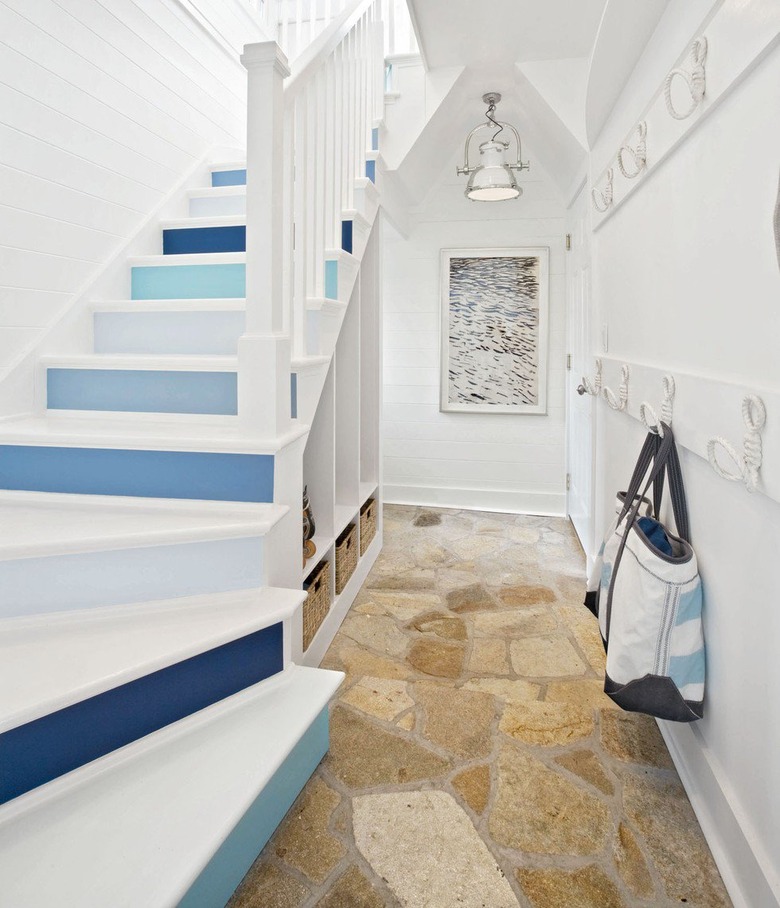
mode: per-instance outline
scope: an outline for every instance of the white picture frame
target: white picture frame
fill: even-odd
[[[549,310],[549,247],[514,247],[508,248],[441,249],[440,386],[440,411],[506,414],[545,414],[547,410],[547,385]]]

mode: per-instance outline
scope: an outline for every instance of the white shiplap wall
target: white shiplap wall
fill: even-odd
[[[237,56],[243,43],[263,39],[247,0],[0,0],[0,370],[28,348],[115,250],[124,243],[191,166],[212,146],[242,147],[245,133],[245,75]]]
[[[455,158],[446,165],[446,177],[413,216],[414,225],[407,240],[388,228],[384,254],[384,493],[387,501],[540,513],[563,514],[565,509],[564,382],[565,343],[564,208],[557,191],[535,160],[531,172],[522,176],[524,195],[516,202],[481,204],[470,202],[463,195],[465,180],[455,176]],[[441,248],[550,246],[550,311],[548,409],[547,415],[490,415],[439,413],[439,260]]]

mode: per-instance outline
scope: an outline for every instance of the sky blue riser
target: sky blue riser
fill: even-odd
[[[176,371],[48,368],[47,373],[47,408],[53,409],[231,415],[237,415],[237,372],[200,372]]]
[[[259,502],[272,502],[274,487],[274,456],[267,454],[248,454],[8,445],[0,445],[0,489],[181,499]]]
[[[182,311],[178,312],[96,312],[94,316],[94,352],[101,354],[157,354],[236,355],[239,337],[245,332],[245,313],[240,311]]]
[[[0,805],[48,782],[260,682],[283,669],[283,626],[280,622],[139,678],[0,734]]]
[[[379,127],[373,127],[371,133],[371,149],[376,152],[379,148]]]
[[[189,217],[208,217],[246,215],[246,197],[244,193],[235,195],[205,196],[197,196],[189,199]]]
[[[329,260],[325,262],[325,298],[334,300],[338,299],[338,262],[334,260]]]
[[[181,228],[163,230],[163,255],[233,252],[246,252],[246,226],[222,226],[220,227]]]
[[[105,551],[58,555],[47,557],[0,561],[0,619],[44,613],[135,603],[253,588],[264,585],[263,545],[261,536],[153,546],[145,546]]]
[[[220,908],[224,906],[327,752],[329,745],[328,710],[326,706],[309,727],[278,770],[235,827],[179,903],[178,908]]]
[[[213,171],[211,182],[213,187],[246,185],[246,169],[234,169],[236,170],[217,171]]]
[[[367,160],[365,166],[366,176],[371,182],[376,183],[376,162],[373,160]]]
[[[241,263],[217,264],[185,265],[136,266],[131,268],[131,298],[137,300],[155,299],[246,298],[245,264]]]

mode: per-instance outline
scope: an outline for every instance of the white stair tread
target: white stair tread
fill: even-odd
[[[143,267],[197,265],[216,264],[244,264],[246,260],[246,252],[217,252],[215,253],[194,253],[171,255],[158,254],[154,255],[133,256],[128,258],[129,267]]]
[[[41,356],[39,360],[41,364],[49,368],[132,370],[189,371],[205,371],[236,372],[238,368],[238,358],[233,356],[206,354],[202,355],[182,354],[73,354],[69,355],[53,355]]]
[[[288,618],[303,601],[304,593],[288,589],[261,588],[135,604],[10,619],[0,623],[0,733],[116,687]]]
[[[0,491],[0,561],[148,546],[265,535],[289,510],[286,506],[267,503],[241,503],[131,498],[109,496],[17,491]]]
[[[211,172],[222,171],[241,170],[246,169],[246,159],[242,160],[236,160],[223,163],[216,163],[209,165],[209,169]]]
[[[246,226],[246,215],[221,215],[223,216],[193,217],[162,220],[160,223],[161,229],[183,229],[217,227],[242,226]]]
[[[246,185],[235,185],[235,186],[201,187],[188,190],[186,195],[190,198],[201,198],[229,196],[242,196],[246,195]]]
[[[307,432],[307,426],[292,419],[289,431],[271,440],[252,435],[233,417],[212,417],[216,422],[203,422],[154,418],[145,419],[123,413],[121,418],[97,415],[88,419],[75,416],[29,416],[0,422],[0,444],[63,445],[77,447],[129,448],[141,450],[174,450],[212,452],[269,454],[277,452]]]
[[[306,307],[308,311],[324,311],[333,313],[340,312],[346,309],[348,304],[340,300],[334,300],[329,298],[311,297],[306,299]]]
[[[296,357],[291,360],[291,368],[293,372],[297,373],[311,369],[317,369],[329,365],[332,357],[328,355],[312,355],[310,356]]]
[[[45,905],[78,906],[82,908],[160,908],[177,904],[200,872],[338,688],[343,673],[292,666],[284,672],[28,794],[0,808],[0,904],[5,908],[40,908]]]
[[[247,301],[243,298],[224,298],[210,299],[203,299],[187,299],[121,300],[95,301],[89,305],[93,312],[123,312],[127,313],[197,311],[245,311]]]

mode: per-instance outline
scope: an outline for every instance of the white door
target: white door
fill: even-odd
[[[591,263],[590,246],[589,199],[586,185],[580,192],[568,213],[567,226],[570,236],[571,248],[567,255],[567,330],[569,359],[568,363],[566,396],[567,406],[567,511],[589,560],[595,554],[593,497],[594,493],[594,399],[591,395],[578,393],[577,389],[589,368],[590,356]]]

